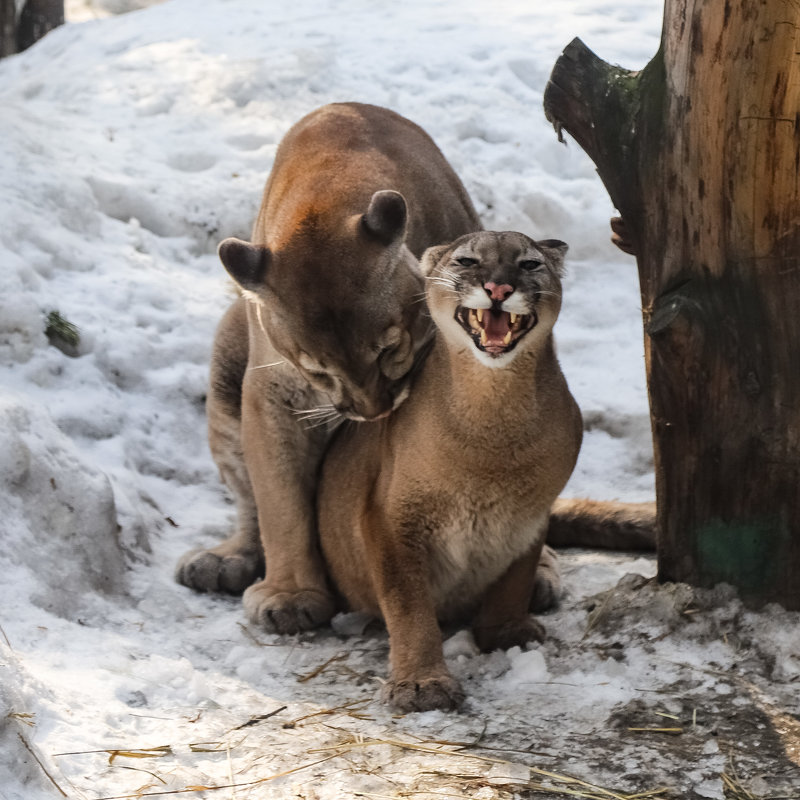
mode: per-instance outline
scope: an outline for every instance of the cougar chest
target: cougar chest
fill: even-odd
[[[504,573],[508,565],[528,551],[544,532],[547,514],[512,513],[505,498],[490,502],[475,496],[471,498],[460,493],[453,497],[447,520],[433,529],[429,544],[431,584],[439,616],[444,619],[460,617],[471,612],[487,588]]]

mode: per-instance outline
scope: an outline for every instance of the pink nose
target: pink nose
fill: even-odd
[[[491,300],[503,301],[509,297],[514,291],[514,287],[507,284],[501,284],[499,285],[491,281],[484,284],[484,288]]]

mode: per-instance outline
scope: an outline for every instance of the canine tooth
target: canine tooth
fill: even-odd
[[[515,324],[517,320],[519,315],[515,313],[511,312],[509,316],[510,316],[510,324],[513,325]]]
[[[484,309],[480,308],[475,310],[475,314],[479,323],[482,324],[484,315]]]
[[[512,333],[510,329],[503,338],[503,342],[505,346],[508,346],[511,341],[512,335]]]
[[[480,343],[485,346],[488,340],[488,335],[485,329],[482,328],[480,332]]]

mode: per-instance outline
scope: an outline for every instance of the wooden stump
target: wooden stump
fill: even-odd
[[[791,0],[666,0],[661,49],[642,72],[632,72],[604,63],[576,38],[556,62],[545,95],[545,112],[559,131],[568,130],[593,160],[615,206],[620,210],[637,255],[645,331],[645,350],[655,456],[659,538],[659,578],[707,586],[723,581],[733,584],[753,604],[776,601],[791,609],[800,609],[800,2]]]

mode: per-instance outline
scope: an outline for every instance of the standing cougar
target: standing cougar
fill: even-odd
[[[437,619],[470,618],[476,641],[483,650],[521,645],[543,636],[543,627],[529,615],[536,571],[544,545],[550,509],[574,468],[582,437],[581,416],[556,359],[552,331],[561,306],[561,273],[566,244],[553,240],[536,242],[519,233],[478,232],[425,252],[421,267],[427,275],[427,303],[437,328],[432,349],[417,376],[408,400],[389,417],[371,424],[344,427],[336,437],[323,463],[318,498],[318,521],[323,553],[336,587],[350,608],[384,617],[390,636],[391,678],[386,687],[387,700],[402,711],[457,707],[464,693],[445,665]]]
[[[191,551],[182,557],[177,570],[178,581],[201,591],[245,592],[244,605],[250,619],[273,631],[289,633],[317,626],[331,617],[334,606],[316,541],[314,500],[319,462],[331,435],[328,423],[341,414],[351,419],[374,420],[391,412],[406,398],[413,363],[430,336],[430,321],[421,302],[425,284],[416,258],[427,248],[482,228],[464,187],[431,139],[416,125],[388,109],[354,103],[328,105],[309,114],[287,133],[277,152],[250,243],[228,238],[219,246],[220,259],[243,292],[223,318],[215,338],[207,407],[211,449],[225,483],[234,494],[238,517],[236,534],[212,549]]]

